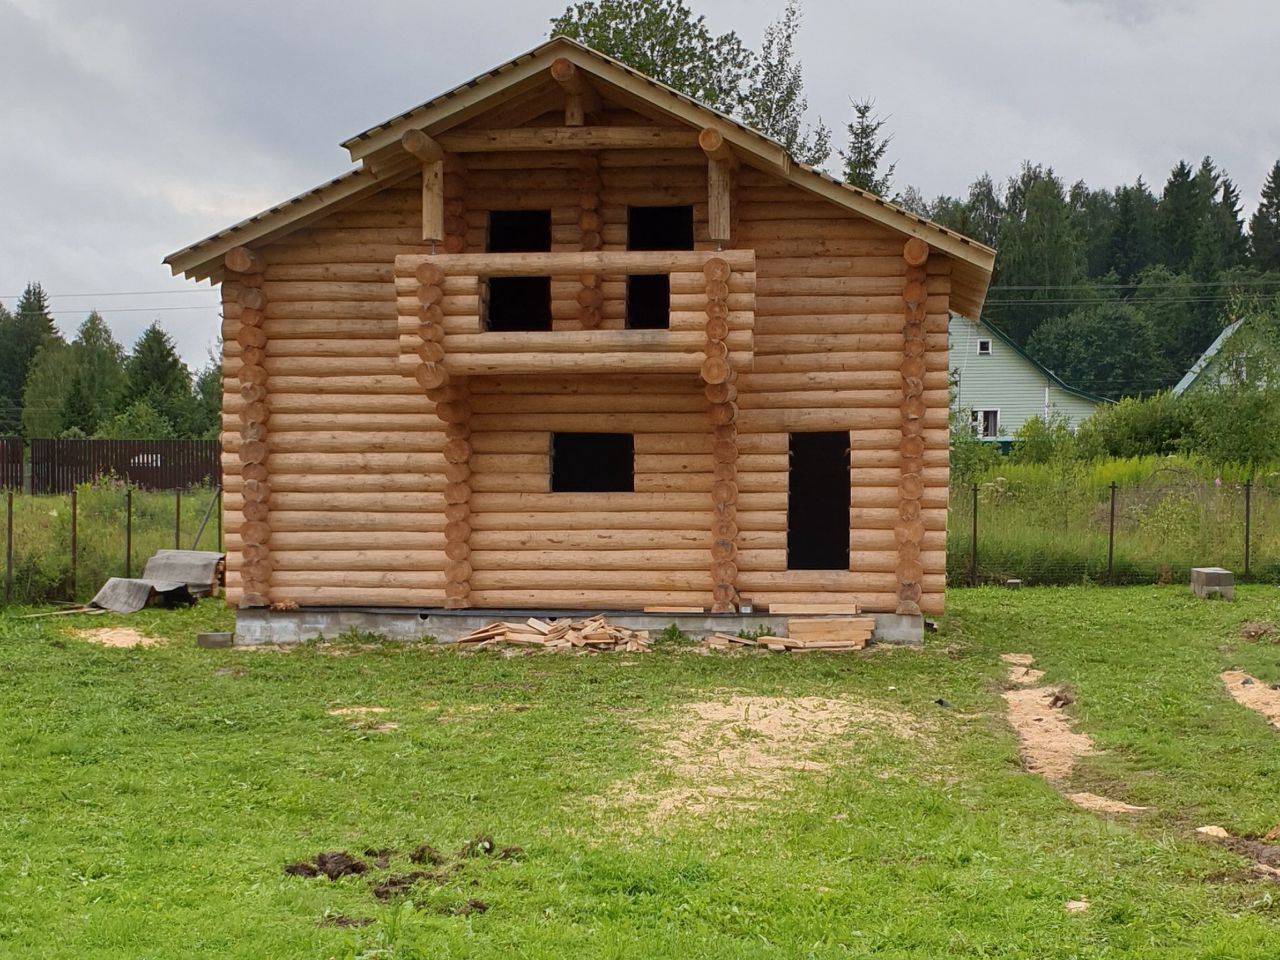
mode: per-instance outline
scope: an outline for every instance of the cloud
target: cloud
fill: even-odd
[[[219,327],[215,293],[169,276],[163,255],[350,168],[339,141],[540,43],[563,4],[505,0],[460,5],[431,0],[382,0],[370,3],[225,0],[215,8],[156,0],[1,0],[0,121],[7,138],[0,159],[3,220],[0,226],[0,295],[18,294],[28,280],[41,280],[52,293],[172,290],[165,296],[55,299],[58,321],[68,332],[96,305],[128,342],[157,317],[171,331],[189,364],[200,364]],[[987,0],[962,4],[937,0],[899,5],[807,0],[798,51],[804,62],[811,110],[842,134],[851,96],[874,97],[891,130],[898,185],[914,184],[927,195],[960,193],[983,171],[1005,178],[1025,159],[1052,164],[1064,178],[1109,187],[1142,175],[1158,189],[1176,161],[1211,154],[1237,181],[1249,206],[1280,151],[1276,127],[1259,108],[1280,84],[1280,6],[1260,0]],[[783,0],[690,0],[714,31],[734,30],[754,46]]]

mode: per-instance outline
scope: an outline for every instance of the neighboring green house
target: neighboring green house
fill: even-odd
[[[1222,384],[1230,380],[1239,380],[1241,371],[1228,369],[1224,365],[1224,360],[1220,355],[1227,343],[1245,321],[1241,319],[1234,322],[1225,328],[1172,389],[1172,393],[1177,396],[1186,392]]]
[[[1034,360],[996,328],[952,313],[949,325],[950,365],[955,390],[953,410],[969,410],[975,432],[983,440],[1009,439],[1031,417],[1063,416],[1073,430],[1100,405],[1111,401],[1070,386]]]

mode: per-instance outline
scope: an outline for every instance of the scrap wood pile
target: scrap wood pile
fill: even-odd
[[[630,629],[608,623],[603,614],[581,620],[565,618],[548,621],[532,617],[523,622],[496,622],[478,629],[459,639],[459,647],[466,649],[481,649],[502,644],[508,644],[552,651],[563,651],[587,653],[611,651],[622,652],[646,652],[650,647],[649,631]]]
[[[752,638],[717,632],[707,639],[707,645],[717,649],[728,649],[735,646],[763,648],[773,652],[831,652],[863,649],[871,638],[875,625],[875,618],[835,617],[790,619],[786,623],[788,636],[758,635]]]

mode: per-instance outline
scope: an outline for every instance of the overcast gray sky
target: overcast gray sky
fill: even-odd
[[[189,365],[200,366],[217,335],[216,296],[209,287],[169,277],[163,255],[350,168],[337,142],[539,43],[563,0],[314,0],[224,0],[216,5],[173,0],[0,0],[0,295],[9,308],[29,279],[44,283],[63,333],[71,334],[91,307],[101,310],[126,346],[155,318],[171,332]],[[807,0],[799,48],[805,67],[811,111],[842,130],[850,96],[874,97],[892,132],[897,187],[914,184],[927,195],[961,192],[982,171],[1004,179],[1026,158],[1051,164],[1067,179],[1108,187],[1143,175],[1158,191],[1174,161],[1212,155],[1236,180],[1250,209],[1266,173],[1280,155],[1280,3],[1270,0],[921,0],[910,3]],[[784,0],[689,0],[716,32],[732,29],[754,47]]]

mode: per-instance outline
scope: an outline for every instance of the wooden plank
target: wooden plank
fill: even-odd
[[[561,127],[530,127],[488,130],[461,130],[440,135],[437,139],[446,152],[473,153],[536,150],[578,150],[697,147],[698,131],[685,128],[612,126],[608,127],[565,126]]]
[[[811,614],[856,615],[862,612],[858,604],[837,602],[827,603],[803,603],[779,602],[768,604],[768,612],[773,615],[807,615]]]

